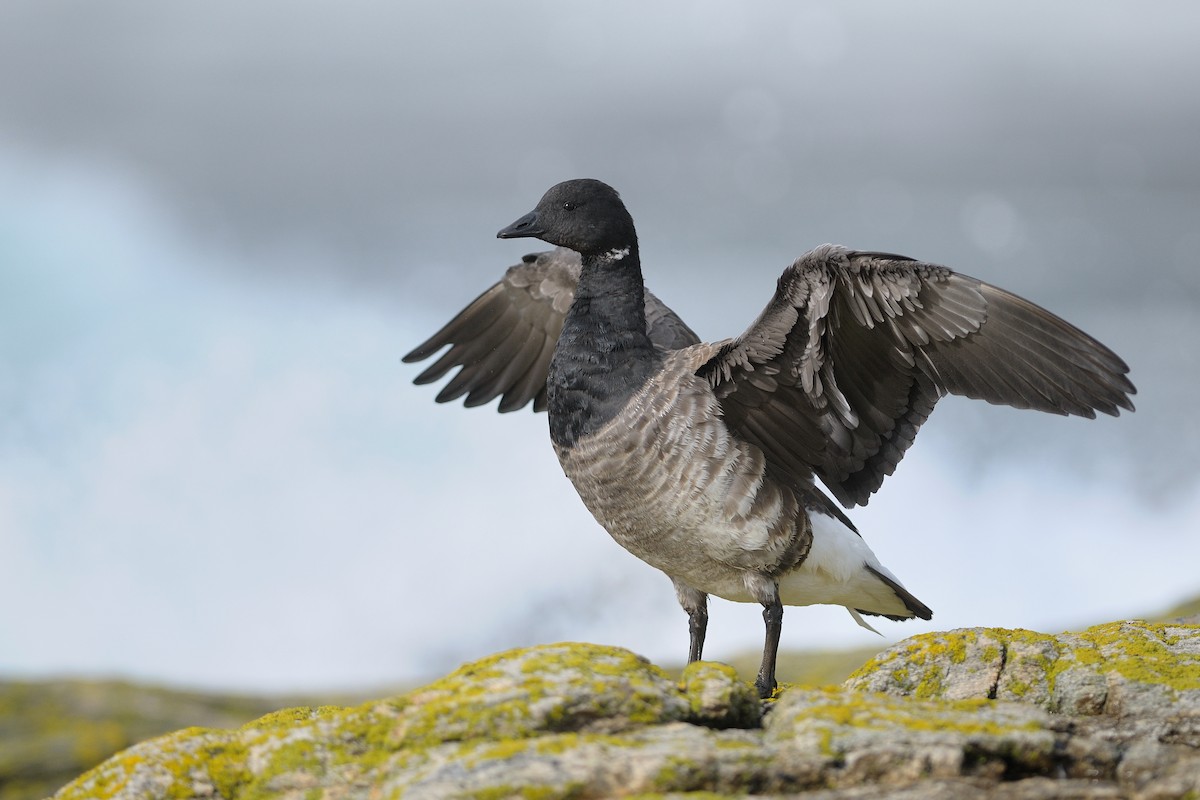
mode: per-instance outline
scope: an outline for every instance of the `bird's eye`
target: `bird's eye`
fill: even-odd
[[[568,201],[564,201],[562,205],[563,210],[570,211],[575,210],[575,203]]]

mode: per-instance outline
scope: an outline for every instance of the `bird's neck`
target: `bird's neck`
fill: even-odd
[[[627,247],[613,249],[598,255],[584,256],[579,281],[551,362],[547,387],[551,437],[557,446],[570,447],[581,437],[600,429],[612,419],[661,364],[661,355],[649,339],[645,317],[644,289],[636,241]]]
[[[567,324],[579,329],[592,331],[600,342],[611,338],[618,347],[649,346],[645,314],[644,286],[637,246],[635,243],[623,248],[616,248],[600,255],[585,256],[573,303],[567,317]]]

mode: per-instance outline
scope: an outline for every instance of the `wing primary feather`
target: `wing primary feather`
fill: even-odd
[[[523,407],[532,401],[535,401],[534,411],[544,411],[544,395],[546,390],[546,379],[547,369],[556,341],[549,337],[544,337],[540,347],[527,369],[502,397],[498,410],[503,414]],[[543,398],[543,406],[539,408],[536,402],[539,397]]]
[[[476,337],[504,313],[505,305],[502,300],[504,289],[503,284],[496,284],[478,297],[463,310],[428,339],[401,358],[404,363],[412,363],[423,360],[453,341]]]
[[[492,372],[490,379],[481,378],[470,392],[464,402],[465,407],[475,407],[486,404],[510,388],[512,384],[527,368],[539,349],[536,344],[530,345],[536,340],[537,332],[532,326],[524,325],[524,337],[520,336],[518,332],[511,335],[506,339],[489,355],[487,362]]]
[[[459,357],[464,366],[442,389],[435,398],[439,402],[450,402],[460,397],[471,389],[482,372],[485,376],[491,362],[484,357],[494,350],[511,332],[518,322],[515,316],[502,315],[485,331],[477,338],[471,339],[463,349]]]

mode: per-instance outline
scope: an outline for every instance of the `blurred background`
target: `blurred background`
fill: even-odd
[[[240,2],[167,3],[6,0],[0,7],[0,677],[111,676],[208,689],[265,692],[346,689],[418,680],[503,648],[566,639],[621,644],[660,662],[684,660],[688,627],[667,579],[615,546],[582,507],[551,453],[544,416],[437,405],[400,358],[539,243],[493,238],[560,179],[595,176],[619,188],[638,224],[648,285],[708,340],[739,334],[768,301],[780,271],[808,248],[829,241],[937,261],[1031,298],[1094,334],[1130,363],[1138,413],[1087,422],[946,399],[871,506],[850,513],[881,559],[936,613],[931,623],[880,623],[881,641],[835,607],[787,610],[784,648],[870,647],[932,629],[991,624],[1051,631],[1164,609],[1200,591],[1200,495],[1198,487],[1200,344],[1200,10],[1192,3],[1031,2],[687,3]],[[762,646],[761,609],[715,601],[706,655],[717,659]]]

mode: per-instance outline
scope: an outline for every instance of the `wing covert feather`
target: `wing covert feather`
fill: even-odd
[[[1047,310],[1008,292],[943,267],[889,254],[860,252],[826,244],[800,258],[784,272],[766,309],[739,338],[727,341],[699,371],[713,386],[729,424],[765,451],[770,461],[799,485],[818,476],[844,505],[864,504],[894,470],[940,397],[951,393],[1016,407],[1091,417],[1098,411],[1114,415],[1133,408],[1128,396],[1134,393],[1125,362],[1097,341]]]
[[[485,405],[499,397],[498,411],[506,413],[533,403],[534,412],[546,410],[545,386],[549,364],[566,315],[571,305],[580,271],[580,256],[575,252],[562,247],[551,251],[527,255],[521,263],[508,269],[504,277],[472,302],[432,336],[402,358],[407,363],[422,361],[449,346],[436,360],[413,380],[419,385],[439,381],[457,367],[458,371],[436,395],[437,402],[449,402],[464,397],[465,407]],[[647,290],[646,313],[651,340],[663,348],[676,349],[700,342],[693,331],[668,307]]]

